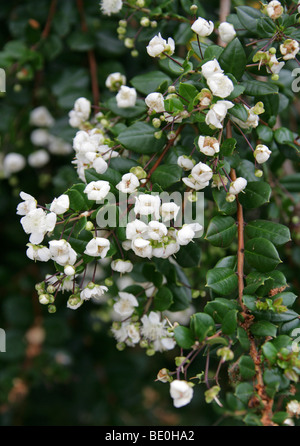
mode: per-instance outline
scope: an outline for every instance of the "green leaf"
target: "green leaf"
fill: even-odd
[[[218,60],[221,55],[223,51],[223,48],[218,45],[209,45],[206,49],[204,53],[204,59],[213,60],[211,59],[216,59]]]
[[[164,136],[160,139],[156,139],[154,136],[156,129],[150,125],[142,122],[135,123],[119,134],[118,140],[125,148],[134,152],[141,153],[152,153],[159,152],[165,144],[166,139]]]
[[[217,206],[218,210],[221,214],[231,215],[236,213],[237,206],[235,201],[233,202],[227,202],[226,199],[227,192],[223,189],[219,190],[215,188],[212,190],[212,194],[215,202]]]
[[[185,105],[188,105],[188,111],[191,111],[193,108],[194,101],[199,92],[198,91],[194,85],[187,83],[180,83],[178,92],[182,97],[186,99],[184,102]]]
[[[226,267],[235,270],[236,268],[237,261],[237,257],[233,255],[231,256],[227,256],[220,259],[215,266],[215,268]]]
[[[158,270],[157,272],[156,265],[153,263],[145,263],[142,270],[142,273],[148,281],[153,283],[157,288],[161,287],[163,280],[163,276]]]
[[[295,138],[293,132],[288,129],[289,128],[284,127],[280,127],[274,131],[274,137],[276,142],[283,145],[287,143],[288,142],[293,142]]]
[[[237,175],[242,177],[246,179],[248,183],[258,182],[258,181],[262,182],[262,179],[255,176],[255,166],[254,162],[252,162],[246,159],[242,159],[236,169]]]
[[[246,121],[248,118],[248,113],[245,107],[241,104],[236,104],[229,110],[229,114],[243,121]]]
[[[252,271],[251,273],[247,275],[246,280],[246,285],[244,289],[244,293],[247,294],[254,294],[260,286],[262,286],[269,277],[268,275],[264,275],[256,271]]]
[[[79,51],[84,52],[89,50],[93,48],[95,44],[95,40],[93,35],[88,33],[84,33],[80,31],[76,31],[69,35],[67,42],[69,46],[72,51]]]
[[[176,164],[171,164],[165,165],[165,164],[157,167],[155,171],[152,173],[151,177],[151,181],[158,184],[164,189],[166,189],[177,182],[179,182],[181,178],[182,174],[182,169]]]
[[[235,390],[235,396],[241,401],[245,404],[247,404],[249,400],[252,396],[254,392],[254,390],[253,386],[249,383],[245,383],[247,382],[238,384]]]
[[[259,10],[252,7],[246,6],[240,6],[236,8],[238,18],[243,26],[252,33],[256,33],[257,29],[257,22],[259,18],[264,17],[262,13]]]
[[[196,267],[199,266],[201,255],[201,251],[200,246],[196,243],[189,243],[189,244],[185,246],[181,246],[179,251],[175,254],[176,261],[181,267],[186,268]]]
[[[245,87],[244,94],[246,95],[253,96],[257,96],[272,95],[277,94],[279,90],[277,85],[274,84],[261,81],[253,80],[244,80],[241,84]]]
[[[256,129],[257,134],[259,139],[263,142],[267,144],[269,144],[272,142],[273,138],[273,132],[271,128],[265,125],[259,125]]]
[[[174,330],[174,335],[176,342],[181,348],[186,349],[190,349],[195,342],[192,332],[188,327],[181,326],[177,326]]]
[[[173,302],[173,296],[171,292],[168,287],[164,286],[162,286],[158,291],[155,296],[154,299],[154,306],[156,311],[163,311],[168,310],[171,305]]]
[[[206,286],[210,288],[215,292],[222,295],[227,295],[232,293],[236,289],[238,282],[237,276],[235,272],[229,268],[215,268],[207,271],[207,282]]]
[[[275,35],[276,30],[276,26],[274,22],[271,18],[267,17],[262,17],[264,18],[259,18],[257,22],[257,31],[259,36],[262,37],[269,37],[273,36],[274,33]]]
[[[276,362],[277,358],[277,350],[273,343],[268,341],[262,347],[262,351],[264,356],[270,363],[272,365]]]
[[[139,75],[132,78],[130,82],[133,87],[140,92],[145,95],[147,95],[153,92],[158,91],[161,84],[165,83],[169,86],[172,82],[171,78],[166,74],[160,71],[151,71],[151,72]]]
[[[247,308],[251,310],[251,311],[255,311],[257,308],[256,309],[256,304],[257,300],[255,296],[253,296],[245,294],[244,296],[243,294],[243,301]]]
[[[250,346],[250,342],[247,333],[244,328],[243,328],[239,326],[237,328],[237,338],[243,350],[245,350],[249,351]]]
[[[286,243],[291,240],[289,228],[281,224],[273,222],[266,220],[253,220],[246,225],[245,232],[249,238],[262,237],[270,241],[275,245],[282,245]]]
[[[235,38],[228,44],[222,53],[219,58],[219,62],[221,67],[227,73],[231,73],[238,81],[244,73],[246,65],[246,55],[242,45],[238,38]]]
[[[237,143],[237,140],[234,138],[227,138],[222,144],[220,148],[220,154],[223,156],[228,156],[232,155]]]
[[[262,320],[261,320],[252,324],[250,328],[251,333],[256,336],[261,336],[265,337],[269,336],[274,337],[276,336],[277,328],[277,326],[268,321]]]
[[[217,298],[212,301],[208,302],[204,308],[204,312],[210,315],[214,319],[216,323],[220,324],[223,320],[228,312],[231,310],[236,309],[236,305],[235,301],[231,301],[227,299],[223,298]]]
[[[281,261],[277,251],[273,244],[268,240],[261,237],[249,239],[245,245],[245,257],[250,266],[261,272],[267,272],[272,270],[276,268]]]
[[[193,69],[193,66],[191,62],[187,62],[186,66],[184,66],[184,64],[185,60],[183,58],[177,57],[172,56],[174,60],[175,60],[179,63],[177,63],[172,60],[168,58],[160,60],[159,63],[159,67],[164,70],[173,75],[178,75],[176,76],[182,75]],[[181,64],[182,66],[178,65]]]
[[[169,309],[169,311],[173,311],[174,312],[184,310],[190,306],[191,297],[191,293],[187,291],[187,289],[183,286],[176,286],[176,285],[172,283],[168,283],[168,286],[173,296],[173,303]]]
[[[253,209],[259,207],[268,202],[269,202],[271,194],[271,188],[268,183],[261,181],[256,182],[248,182],[247,186],[244,193],[239,194],[239,200],[242,205],[247,209]]]
[[[92,206],[93,202],[89,201],[86,194],[84,192],[86,185],[81,183],[73,186],[65,193],[69,196],[70,204],[70,209],[74,210],[75,211],[85,211],[89,210]]]
[[[251,378],[255,375],[255,366],[253,361],[251,357],[249,356],[242,356],[239,362],[239,367],[240,373],[242,377],[243,378],[247,380]]]
[[[238,311],[234,309],[227,312],[222,322],[222,327],[221,327],[223,334],[231,335],[231,334],[235,333],[237,326],[237,315]]]
[[[199,342],[203,341],[206,337],[213,335],[215,332],[215,325],[214,321],[210,315],[203,313],[196,313],[191,316],[191,329],[195,336],[198,338]]]
[[[292,306],[296,300],[298,296],[295,294],[291,292],[282,292],[280,293],[279,293],[274,296],[273,297],[274,300],[278,299],[282,299],[282,305],[286,306],[287,307]]]
[[[214,246],[225,247],[229,246],[236,235],[237,231],[236,221],[230,216],[217,216],[212,218],[209,224],[205,238]]]

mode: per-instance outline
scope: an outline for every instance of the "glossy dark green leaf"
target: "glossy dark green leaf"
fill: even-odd
[[[245,245],[245,256],[247,263],[257,270],[261,272],[267,272],[275,269],[277,265],[281,262],[277,251],[274,245],[268,240],[260,237],[248,240]]]
[[[212,194],[215,202],[217,206],[218,210],[221,214],[230,215],[235,214],[237,206],[235,201],[233,202],[227,202],[226,199],[227,192],[223,189],[217,190],[219,189],[215,188],[212,190]]]
[[[70,209],[74,210],[75,211],[85,211],[89,210],[92,206],[94,202],[89,201],[86,194],[84,192],[86,185],[82,183],[73,186],[65,193],[69,196],[70,204]]]
[[[191,330],[187,327],[181,326],[177,326],[174,330],[174,337],[176,341],[176,342],[181,348],[186,349],[190,349],[195,342],[195,339]]]
[[[263,15],[259,10],[252,7],[246,6],[240,6],[236,8],[236,10],[238,18],[243,26],[252,33],[257,31],[257,21],[259,18],[263,17]]]
[[[246,234],[249,238],[262,237],[270,241],[275,245],[282,245],[286,243],[291,240],[289,228],[281,224],[266,220],[254,220],[249,222],[246,226],[245,231]]]
[[[189,268],[199,266],[201,255],[201,251],[200,246],[196,243],[190,242],[189,244],[185,246],[181,246],[179,251],[176,253],[175,257],[176,261],[181,267],[185,268]]]
[[[152,126],[148,124],[141,122],[135,123],[119,134],[118,140],[125,148],[134,152],[141,153],[154,153],[160,151],[164,145],[166,140],[164,136],[160,139],[156,139],[154,136],[156,129]]]
[[[241,84],[245,87],[244,94],[251,96],[256,96],[273,95],[278,93],[278,86],[274,84],[256,80],[244,80]]]
[[[277,354],[278,352],[276,348],[272,342],[266,342],[262,347],[262,352],[264,356],[269,362],[271,365],[275,363],[277,359]]]
[[[144,101],[142,100],[137,100],[135,105],[134,107],[120,108],[118,107],[117,102],[115,97],[112,98],[111,98],[107,101],[106,105],[116,116],[120,116],[124,118],[135,118],[141,115],[147,111],[147,108]]]
[[[236,235],[237,231],[236,221],[230,216],[216,216],[211,219],[207,230],[205,238],[214,246],[225,247],[229,246]]]
[[[254,389],[252,384],[246,382],[244,383],[242,383],[238,384],[235,390],[235,396],[241,401],[245,404],[247,404],[249,400],[252,396],[254,392]]]
[[[256,182],[249,182],[244,192],[239,194],[239,200],[242,205],[247,209],[253,209],[259,207],[268,202],[269,202],[271,194],[271,188],[268,183],[261,181]]]
[[[260,320],[260,321],[255,322],[251,325],[250,329],[252,334],[256,336],[263,337],[272,336],[270,337],[275,337],[277,332],[277,326],[268,321],[264,320]]]
[[[249,356],[242,356],[239,362],[239,368],[242,378],[247,380],[251,378],[255,375],[255,366],[253,361],[251,357]]]
[[[237,287],[238,281],[237,276],[235,272],[229,268],[215,268],[207,271],[207,282],[206,286],[210,288],[215,292],[222,295],[227,295],[232,293]]]
[[[154,298],[154,306],[155,310],[159,311],[163,311],[168,310],[171,305],[173,302],[173,296],[171,292],[167,286],[164,286],[160,287],[156,294]]]
[[[219,58],[219,62],[222,68],[226,73],[230,73],[238,80],[241,78],[245,70],[246,62],[246,55],[243,47],[241,43],[237,37],[228,44],[222,53]]]
[[[195,336],[196,337],[197,337],[200,342],[204,340],[205,338],[214,334],[215,332],[215,325],[214,321],[211,316],[205,313],[196,313],[192,315],[191,320],[191,329]]]
[[[182,174],[182,169],[176,164],[170,164],[168,165],[162,165],[158,166],[156,170],[152,173],[151,177],[151,181],[158,184],[164,189],[165,189],[176,183],[180,181]]]
[[[172,83],[171,78],[166,74],[160,71],[151,71],[151,72],[139,75],[132,78],[130,82],[133,87],[138,91],[143,94],[147,95],[153,92],[157,91],[162,83],[167,82],[168,85]]]
[[[230,335],[234,333],[235,333],[237,326],[237,315],[238,311],[234,309],[229,311],[228,311],[222,321],[222,324],[221,329],[223,333],[223,334]]]

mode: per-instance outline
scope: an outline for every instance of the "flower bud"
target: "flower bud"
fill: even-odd
[[[48,308],[48,312],[51,313],[55,313],[56,311],[56,306],[54,305],[49,305]]]
[[[42,305],[46,305],[49,304],[49,300],[50,296],[49,295],[44,293],[45,294],[40,294],[39,297],[39,301]]]
[[[146,355],[150,357],[150,356],[154,356],[155,354],[155,349],[151,348],[148,348],[146,351]]]
[[[159,128],[161,124],[161,120],[159,118],[155,118],[152,120],[152,124],[154,128]]]
[[[134,48],[134,39],[127,37],[126,39],[125,37],[124,43],[125,47],[129,49]]]
[[[64,274],[68,275],[66,276],[71,276],[75,275],[75,271],[76,272],[74,267],[70,265],[66,265],[64,268]]]
[[[168,93],[171,94],[176,92],[176,90],[175,86],[172,85],[168,87]]]
[[[138,8],[143,8],[145,5],[145,1],[143,0],[136,0],[136,6],[140,7]]]
[[[125,20],[120,20],[119,22],[119,26],[125,28],[127,27],[127,21]]]
[[[134,57],[138,57],[139,54],[137,50],[135,49],[131,51],[131,56]]]
[[[54,285],[49,285],[47,288],[47,293],[52,294],[56,291],[56,287],[52,286]]]
[[[135,166],[130,169],[130,173],[134,174],[139,180],[143,179],[147,177],[147,174],[142,167],[138,166]]]
[[[126,32],[126,28],[119,26],[117,29],[117,33],[120,35],[124,35]]]
[[[140,21],[140,25],[144,27],[148,27],[150,25],[150,21],[148,17],[142,17]]]
[[[274,81],[278,81],[279,79],[279,75],[277,74],[273,74],[271,77],[272,80]]]
[[[86,223],[85,230],[89,231],[93,231],[94,229],[94,224],[90,221],[89,221]]]
[[[259,164],[261,164],[267,161],[269,158],[272,152],[270,151],[268,147],[262,144],[258,144],[260,145],[257,145],[255,150],[254,152],[254,156],[256,160]]]
[[[226,201],[230,203],[236,200],[236,196],[233,194],[228,193],[226,196]]]
[[[154,137],[157,139],[161,139],[162,135],[162,131],[158,131],[154,133]]]
[[[113,286],[114,282],[112,279],[113,278],[106,278],[104,282],[107,287],[109,287]]]
[[[120,343],[122,342],[116,344],[116,346],[117,350],[119,351],[123,351],[126,347],[125,343]]]
[[[190,9],[191,13],[195,15],[197,13],[198,7],[196,4],[194,4],[190,6]]]
[[[152,28],[156,28],[157,26],[157,21],[151,21],[151,23],[150,24]]]
[[[261,178],[263,175],[263,171],[259,169],[256,169],[255,172],[255,176],[259,178]]]

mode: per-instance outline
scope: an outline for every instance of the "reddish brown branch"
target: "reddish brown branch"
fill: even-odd
[[[100,95],[97,74],[97,65],[94,51],[91,49],[89,50],[88,51],[88,57],[90,72],[92,89],[93,99],[94,106],[98,107],[99,105]],[[84,10],[83,0],[77,0],[77,5],[80,16],[81,26],[81,28],[84,33],[88,32],[88,29],[87,24],[85,19]]]
[[[46,39],[48,36],[49,35],[52,23],[52,21],[54,17],[57,5],[57,0],[52,0],[51,3],[49,10],[48,17],[44,28],[41,37],[43,38],[41,39]]]

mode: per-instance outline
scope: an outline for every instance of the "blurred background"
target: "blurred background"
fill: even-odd
[[[137,348],[119,352],[109,330],[111,323],[108,312],[95,304],[86,305],[77,311],[68,310],[63,299],[58,303],[56,314],[50,314],[38,301],[34,285],[51,272],[48,265],[35,264],[25,256],[28,237],[23,231],[16,213],[20,190],[35,196],[40,204],[48,203],[78,180],[72,162],[72,141],[75,131],[68,123],[68,114],[77,98],[83,95],[92,101],[92,89],[89,60],[92,51],[97,63],[97,78],[102,102],[109,96],[104,82],[108,74],[117,71],[126,74],[128,80],[149,67],[149,59],[145,53],[145,45],[154,30],[145,30],[137,47],[139,54],[133,60],[130,50],[118,39],[116,29],[121,15],[110,17],[101,15],[98,0],[53,0],[17,0],[0,4],[0,67],[6,70],[6,92],[0,94],[0,174],[1,259],[0,274],[0,327],[5,329],[7,337],[6,353],[0,353],[0,425],[103,425],[107,426],[154,425],[207,425],[233,423],[232,419],[221,418],[217,406],[204,404],[204,390],[197,390],[191,404],[178,410],[173,408],[168,385],[155,381],[158,371],[163,367],[174,369],[174,357],[181,352],[156,353],[155,357],[147,357],[144,350]],[[285,194],[281,187],[276,197],[277,206],[270,205],[270,212],[289,226],[296,242],[282,248],[281,257],[286,262],[282,267],[293,291],[299,292],[300,247],[299,242],[299,209],[294,194],[299,192],[299,177],[297,188],[292,180],[285,183]],[[202,254],[203,269],[188,271],[189,277],[203,293],[194,305],[201,308],[205,299],[205,274],[225,253],[221,248],[207,247],[204,242]],[[217,19],[219,2],[211,1],[205,8],[212,20]],[[299,129],[299,119],[295,113],[299,105],[297,101],[291,117],[286,116],[287,124]],[[204,359],[199,357],[190,371],[196,375],[204,369]],[[41,106],[45,107],[44,122],[36,119],[32,111]],[[174,23],[165,23],[171,36],[178,33]],[[238,0],[233,6],[249,3]],[[290,173],[286,164],[287,174],[296,175],[293,169]],[[237,247],[231,246],[227,255]],[[132,36],[137,32],[133,25]],[[277,157],[278,169],[282,166]]]

